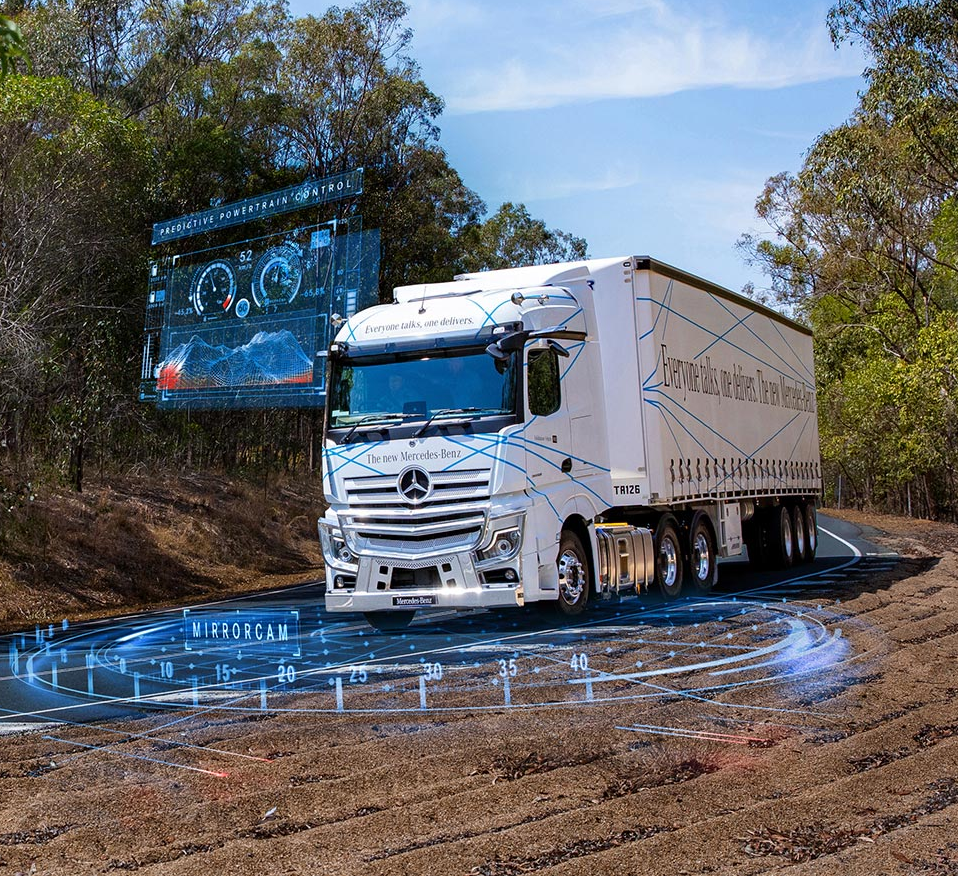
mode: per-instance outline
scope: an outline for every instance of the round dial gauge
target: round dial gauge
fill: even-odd
[[[208,318],[224,315],[230,308],[236,296],[236,274],[228,261],[217,260],[207,264],[196,271],[191,286],[191,298],[194,309],[199,316]]]
[[[254,300],[260,308],[266,308],[285,305],[293,301],[300,289],[304,273],[302,256],[297,248],[289,245],[269,248],[258,261],[254,270],[251,289]]]

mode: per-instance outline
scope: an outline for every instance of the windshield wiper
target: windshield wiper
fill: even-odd
[[[453,408],[437,410],[430,415],[419,429],[414,433],[412,437],[417,438],[421,436],[432,422],[439,416],[458,414],[479,414],[484,412],[500,410],[491,408],[467,407],[463,408]]]
[[[356,423],[355,422],[343,438],[341,443],[347,443],[350,438],[361,425],[368,424],[380,421],[382,426],[395,425],[394,421],[400,422],[412,415],[397,413],[377,413],[361,417]]]

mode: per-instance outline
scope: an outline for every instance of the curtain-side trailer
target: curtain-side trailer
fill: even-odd
[[[817,546],[816,509],[821,480],[811,334],[807,328],[742,296],[648,257],[628,257],[468,274],[450,282],[397,288],[393,303],[361,311],[342,324],[331,347],[324,445],[324,489],[330,508],[318,524],[327,568],[326,604],[329,611],[362,611],[377,628],[402,626],[420,609],[519,606],[529,602],[548,603],[567,615],[579,614],[596,597],[655,589],[667,599],[684,592],[707,593],[717,580],[717,558],[742,554],[762,565],[786,566],[813,558]]]

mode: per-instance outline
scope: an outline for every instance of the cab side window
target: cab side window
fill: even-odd
[[[547,416],[559,410],[561,399],[558,356],[551,348],[542,350],[530,350],[528,358],[528,390],[529,410],[533,415]]]

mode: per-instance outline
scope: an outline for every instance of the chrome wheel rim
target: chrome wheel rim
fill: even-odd
[[[805,537],[804,528],[799,521],[799,525],[795,529],[795,536],[796,552],[800,555],[804,554],[805,550]]]
[[[806,516],[806,521],[808,536],[808,543],[810,551],[814,551],[817,547],[817,524],[816,515],[810,511]]]
[[[666,538],[661,541],[659,552],[659,557],[660,575],[663,586],[667,588],[673,587],[676,582],[678,569],[677,549],[671,538]]]
[[[575,604],[580,600],[584,591],[586,576],[584,566],[580,558],[573,551],[567,550],[561,554],[558,562],[559,584],[561,595],[568,604]]]
[[[708,537],[702,532],[698,532],[693,542],[692,563],[695,570],[696,579],[701,582],[707,581],[711,573],[711,562]]]

